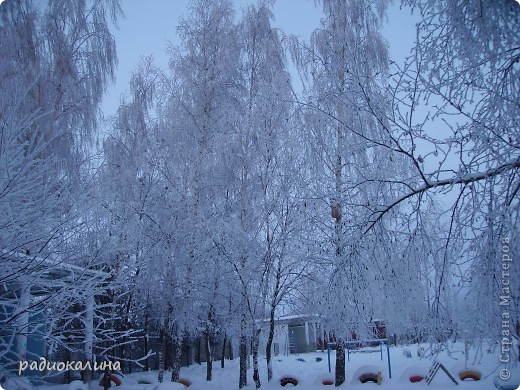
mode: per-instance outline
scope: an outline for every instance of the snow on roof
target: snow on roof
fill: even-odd
[[[319,320],[320,316],[316,314],[312,314],[308,313],[309,314],[287,314],[280,316],[275,317],[275,323],[285,322],[289,322],[293,320]],[[261,322],[268,322],[271,320],[268,318],[261,320]]]
[[[111,275],[103,271],[91,269],[71,264],[55,257],[42,257],[30,255],[22,252],[17,252],[2,250],[1,257],[13,259],[15,258],[28,261],[34,264],[34,271],[43,271],[53,277],[66,277],[72,275],[72,274],[83,275],[102,280],[107,278]]]
[[[297,319],[320,318],[319,317],[317,314],[313,314],[307,313],[309,314],[289,314],[278,317],[278,319],[282,320]]]

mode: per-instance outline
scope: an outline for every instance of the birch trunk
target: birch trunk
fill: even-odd
[[[273,375],[272,368],[272,346],[274,337],[275,321],[274,323],[275,317],[275,307],[272,307],[270,313],[270,318],[269,331],[267,343],[266,348],[266,355],[267,365],[268,381],[270,381],[271,380]]]
[[[239,358],[239,365],[240,369],[239,378],[239,387],[240,389],[247,386],[247,335],[246,336],[247,320],[245,310],[246,303],[243,303],[243,309],[241,321],[240,337]]]
[[[225,355],[226,349],[227,337],[227,333],[224,333],[224,338],[222,350],[221,363],[221,368],[224,368],[225,364]]]
[[[256,322],[253,326],[253,336],[252,334],[253,340],[252,347],[253,369],[253,379],[255,383],[257,389],[261,387],[260,376],[259,377],[258,356],[258,350],[260,329],[257,329]]]
[[[212,369],[213,355],[213,351],[211,343],[211,339],[209,331],[207,331],[205,337],[206,356],[207,364],[207,375],[206,380],[211,382],[212,378]]]
[[[178,382],[180,378],[180,372],[182,353],[182,348],[183,334],[179,329],[175,329],[175,333],[173,337],[172,348],[173,349],[172,354],[172,369],[171,382]]]
[[[336,358],[335,381],[335,386],[339,386],[343,384],[345,380],[345,354],[343,338],[338,338],[336,346]]]

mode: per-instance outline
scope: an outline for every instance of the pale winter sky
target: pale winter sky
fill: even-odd
[[[112,28],[116,40],[119,63],[116,75],[116,82],[110,86],[102,105],[102,110],[109,129],[110,117],[114,116],[120,103],[122,95],[128,96],[130,75],[137,67],[140,58],[152,55],[157,65],[164,70],[168,69],[168,56],[166,50],[169,43],[176,45],[180,43],[176,30],[179,18],[186,15],[190,4],[194,0],[123,0],[122,4],[125,17],[119,21],[119,29]],[[287,35],[295,35],[307,42],[313,31],[320,26],[321,8],[314,0],[277,0],[272,9],[275,17],[273,24]],[[415,25],[417,18],[412,16],[408,8],[400,9],[400,1],[395,0],[388,11],[388,20],[382,32],[388,42],[391,58],[401,64],[409,54],[415,40]],[[240,16],[243,9],[256,0],[234,0],[236,16]],[[448,130],[444,124],[436,123],[431,129],[437,135]],[[436,160],[427,161],[427,168],[436,169]],[[427,115],[428,107],[421,107],[416,114]],[[293,70],[292,78],[296,83],[299,77]],[[448,195],[448,205],[454,196]],[[455,158],[453,164],[458,164]]]
[[[164,69],[168,67],[168,56],[166,52],[167,43],[179,44],[176,29],[180,17],[186,15],[191,0],[123,0],[122,5],[126,17],[119,22],[119,30],[114,29],[117,46],[119,63],[116,83],[110,87],[102,108],[106,119],[115,114],[122,94],[128,93],[128,85],[131,73],[136,69],[140,57],[152,55],[157,65]],[[287,34],[293,34],[308,41],[311,34],[320,24],[321,8],[315,4],[315,0],[277,0],[273,9],[275,17],[274,26],[279,28]],[[409,53],[415,36],[415,21],[410,15],[409,10],[400,10],[396,0],[389,11],[388,22],[384,30],[384,34],[389,43],[391,56],[400,62]],[[243,0],[234,0],[237,15],[253,1]]]

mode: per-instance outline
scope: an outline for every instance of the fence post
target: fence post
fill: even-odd
[[[327,346],[328,358],[328,365],[329,373],[331,373],[331,369],[330,356],[330,344],[331,343],[327,342]]]
[[[389,348],[388,344],[386,345],[387,349],[388,365],[389,372],[389,376],[390,380],[392,378],[391,367],[390,357]]]

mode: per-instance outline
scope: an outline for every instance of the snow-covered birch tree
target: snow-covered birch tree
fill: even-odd
[[[99,103],[116,65],[115,42],[108,28],[108,17],[115,21],[121,13],[119,1],[70,3],[56,0],[38,8],[34,2],[8,1],[0,6],[0,55],[2,62],[0,69],[0,115],[1,137],[0,202],[4,205],[0,225],[0,249],[4,258],[1,275],[4,286],[16,280],[33,280],[25,289],[25,293],[42,283],[42,273],[58,272],[62,262],[72,260],[69,243],[76,238],[81,222],[78,212],[82,200],[81,163],[86,157],[86,147],[95,127]],[[80,287],[86,278],[78,282],[74,288],[64,282],[46,292],[45,299],[35,299],[24,303],[14,315],[21,316],[35,315],[42,314],[50,301],[54,301],[53,309],[66,310],[72,290]],[[2,327],[23,337],[28,335],[13,326],[13,311],[2,318]],[[53,260],[59,262],[42,271],[42,261],[37,259]],[[61,329],[57,328],[51,336],[59,338]],[[23,261],[18,261],[17,256],[22,251]]]
[[[421,199],[436,198],[445,201],[443,222],[447,233],[443,239],[442,261],[437,264],[437,276],[431,311],[440,322],[444,308],[442,298],[449,279],[462,286],[459,298],[471,306],[466,324],[472,324],[470,333],[478,332],[479,338],[498,332],[499,320],[497,316],[500,291],[500,239],[516,237],[515,222],[518,218],[519,160],[518,102],[519,94],[519,36],[520,7],[513,1],[469,2],[426,1],[403,1],[420,17],[415,45],[412,54],[404,64],[395,66],[389,94],[392,99],[391,115],[381,113],[373,103],[370,107],[393,140],[391,146],[414,166],[409,179],[404,181],[403,194],[375,210],[368,228],[373,228],[397,206],[414,202],[419,206],[410,208],[414,218],[426,211],[420,205]],[[434,331],[440,338],[444,324],[439,323]],[[518,315],[518,308],[514,308],[514,316]],[[519,322],[515,316],[511,324]]]
[[[270,325],[266,352],[269,381],[272,376],[271,350],[274,330],[275,311],[282,299],[289,280],[295,282],[293,278],[283,279],[289,269],[293,270],[284,247],[290,247],[290,240],[296,238],[291,232],[296,215],[295,208],[296,203],[294,186],[297,178],[294,167],[297,159],[292,150],[295,135],[291,127],[291,94],[290,77],[287,71],[285,55],[281,43],[280,33],[271,26],[272,14],[266,2],[261,2],[256,6],[250,6],[244,13],[239,30],[241,38],[242,62],[241,67],[245,92],[244,115],[245,120],[241,127],[248,151],[246,157],[249,167],[251,186],[261,194],[258,199],[251,198],[248,203],[256,206],[246,208],[251,212],[255,210],[257,222],[251,233],[258,247],[258,280],[253,283],[259,286],[260,295],[248,291],[250,301],[254,302],[255,312],[250,314],[252,323],[253,359],[253,378],[258,389],[261,385],[258,363],[258,321],[265,318],[265,310],[268,310]],[[250,196],[257,196],[250,192]]]
[[[89,360],[92,356],[94,343],[109,339],[117,344],[115,333],[104,327],[111,317],[100,313],[108,307],[98,306],[97,311],[91,304],[105,293],[106,274],[97,278],[92,268],[99,267],[100,257],[98,253],[89,253],[85,225],[88,219],[87,190],[91,178],[84,162],[89,160],[89,146],[97,124],[99,104],[116,66],[115,43],[109,29],[109,20],[116,21],[121,12],[119,1],[73,3],[55,0],[41,5],[31,1],[9,1],[1,6],[0,50],[2,61],[0,72],[1,171],[2,210],[7,210],[0,223],[0,248],[2,252],[2,286],[22,284],[20,292],[4,289],[6,301],[14,302],[20,297],[19,308],[2,316],[2,327],[23,342],[17,343],[17,353],[24,355],[25,343],[22,339],[32,334],[50,340],[51,346],[60,346],[70,349],[83,349]],[[19,322],[15,317],[39,320],[59,315],[41,331],[32,324],[23,329],[12,325]],[[66,335],[80,331],[82,348],[68,344]],[[48,277],[61,274],[64,279],[49,283]],[[31,297],[32,291],[40,293],[42,298]],[[8,342],[2,350],[13,350]],[[76,268],[68,263],[78,264],[84,268]]]
[[[192,298],[198,297],[197,285],[214,286],[215,282],[210,275],[204,275],[204,279],[200,280],[204,262],[216,262],[213,237],[217,237],[213,216],[219,199],[225,198],[225,186],[218,182],[222,171],[219,150],[223,145],[218,143],[233,126],[238,70],[238,47],[236,40],[232,3],[228,1],[216,2],[202,0],[191,4],[186,18],[181,19],[177,30],[181,40],[180,47],[172,47],[170,65],[172,72],[171,78],[164,85],[165,101],[161,109],[163,135],[178,166],[167,170],[179,178],[179,195],[184,207],[182,223],[182,250],[185,267],[176,277],[182,282],[178,311],[177,338],[179,342],[190,328],[195,331],[189,317],[207,319],[213,316],[214,305],[207,306],[205,315],[192,311]],[[207,379],[211,381],[211,364],[213,357],[209,349]],[[173,371],[172,380],[178,380],[178,371]],[[208,328],[204,332],[209,335],[212,331]],[[216,292],[209,289],[210,296]]]
[[[391,223],[372,237],[363,237],[362,227],[371,211],[383,199],[390,198],[396,191],[395,183],[402,167],[398,158],[396,162],[400,169],[388,169],[393,156],[386,146],[390,140],[384,133],[376,117],[370,110],[370,103],[384,111],[387,104],[383,87],[387,75],[388,63],[387,46],[380,32],[387,8],[384,2],[347,1],[343,2],[323,1],[322,28],[314,32],[309,46],[293,41],[291,48],[293,57],[303,72],[303,79],[312,83],[307,89],[307,100],[300,103],[306,131],[303,135],[309,144],[306,148],[310,177],[308,189],[309,209],[315,214],[317,237],[321,237],[321,263],[328,264],[323,270],[328,288],[321,301],[324,321],[330,321],[337,338],[336,386],[342,384],[345,378],[345,364],[343,344],[349,333],[360,330],[355,328],[369,323],[374,312],[374,301],[370,290],[376,290],[378,274],[388,258],[378,259],[374,268],[372,254],[376,252],[382,253],[378,246],[387,230],[395,229],[396,225]]]

